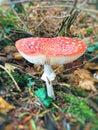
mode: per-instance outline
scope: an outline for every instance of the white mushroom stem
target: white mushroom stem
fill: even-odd
[[[52,82],[55,78],[56,75],[55,74],[51,66],[52,65],[45,64],[44,67],[44,72],[41,78],[43,80],[46,82],[47,92],[48,96],[54,99],[55,99],[55,97],[53,89]]]

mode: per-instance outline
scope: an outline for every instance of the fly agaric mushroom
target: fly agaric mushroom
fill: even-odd
[[[64,37],[48,38],[44,38],[32,37],[30,38],[25,38],[21,39],[16,42],[16,47],[20,53],[24,58],[30,62],[35,64],[44,65],[44,72],[41,78],[43,80],[46,82],[47,92],[48,96],[54,99],[55,99],[54,90],[53,92],[52,82],[55,78],[56,75],[55,74],[51,66],[54,65],[60,65],[71,62],[75,60],[81,56],[85,51],[86,49],[86,45],[82,41],[73,39],[71,38]]]

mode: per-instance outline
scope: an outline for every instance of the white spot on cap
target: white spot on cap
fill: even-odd
[[[75,45],[75,42],[72,42],[73,45]]]
[[[34,45],[34,41],[33,42],[32,40],[31,45]]]
[[[74,52],[77,52],[77,49],[75,49]]]
[[[69,43],[69,41],[66,41],[66,43]]]
[[[78,44],[78,46],[81,46],[81,44]]]
[[[82,47],[79,48],[82,49]]]
[[[78,41],[78,43],[81,43],[81,41]]]
[[[70,54],[72,54],[72,52],[67,53]]]
[[[65,38],[69,40],[69,38],[67,37]]]
[[[25,40],[24,39],[23,44],[25,44]]]

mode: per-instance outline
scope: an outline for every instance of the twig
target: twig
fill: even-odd
[[[5,5],[9,5],[22,3],[28,2],[32,2],[32,0],[17,0],[19,1],[15,0],[17,1],[7,2],[2,2],[1,1],[0,6]]]
[[[86,97],[85,99],[89,99],[90,98],[98,95],[98,92],[94,93],[93,94]]]
[[[67,17],[67,18],[64,19],[60,28],[57,35],[59,35],[63,29],[64,26],[66,22],[70,17]],[[73,4],[72,10],[71,8],[69,15],[70,14],[71,17],[71,15],[72,13],[76,7],[77,1],[79,0],[75,0]]]
[[[64,72],[66,72],[76,68],[84,66],[86,63],[91,62],[98,58],[98,55],[94,57],[82,64],[71,68],[65,70]],[[58,68],[59,70],[59,67]],[[57,70],[57,69],[56,68],[56,70]]]
[[[16,86],[17,89],[20,93],[21,91],[21,90],[18,85],[17,83],[11,74],[4,66],[0,65],[0,69],[1,68],[6,71]]]
[[[41,21],[37,26],[35,29],[36,29],[40,26],[43,24],[41,23],[43,23],[48,19],[54,18],[56,19],[60,19],[71,16],[69,14],[65,16],[48,16]]]
[[[87,14],[98,22],[98,17],[97,16],[92,14],[89,12]]]
[[[60,5],[54,4],[56,5],[46,6],[37,6],[32,8],[49,8],[56,7],[60,7],[65,8],[63,7],[72,8],[72,5]],[[77,8],[80,10],[87,12],[91,12],[97,14],[98,14],[98,10],[92,9],[80,8],[80,5],[77,5]],[[83,5],[82,4],[82,6],[83,6]]]
[[[88,103],[96,112],[98,112],[98,108],[97,104],[90,99],[89,98]],[[97,92],[97,94],[98,94],[98,93]]]
[[[84,2],[80,4],[77,8],[79,9],[82,8],[87,4],[88,0],[85,0]]]
[[[76,7],[78,0],[75,0],[73,4],[73,6],[70,12],[71,15],[72,12]]]
[[[8,2],[0,3],[0,6],[7,5],[17,4],[22,3],[28,2],[32,2],[32,0],[20,0],[16,1]],[[56,5],[47,6],[49,5],[40,6],[32,7],[35,8],[45,8],[58,7],[65,7],[72,8],[74,6],[70,5],[62,5],[54,4]],[[87,12],[98,13],[98,11],[96,10],[90,9],[80,8],[81,5],[81,7],[84,6],[87,2],[87,0],[83,2],[84,3],[78,6],[77,4],[78,9],[82,10]],[[65,0],[65,2],[66,2],[66,1]],[[75,3],[74,4],[75,6]]]
[[[29,32],[28,29],[25,24],[21,19],[17,13],[13,8],[12,10],[14,14],[15,14],[18,19],[22,24],[25,28],[25,30]]]
[[[84,65],[89,62],[93,61],[98,58],[98,55],[96,55],[96,56],[92,58],[83,64]]]
[[[87,9],[83,8],[81,9],[80,7],[80,10],[82,10],[86,12],[90,12],[93,13],[98,14],[98,10],[91,9]]]

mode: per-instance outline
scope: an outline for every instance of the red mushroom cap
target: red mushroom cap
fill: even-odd
[[[33,37],[31,38],[25,38],[21,39],[16,42],[16,46],[18,50],[24,58],[28,60],[29,62],[37,64],[46,64],[44,63],[53,65],[56,64],[61,64],[68,63],[73,61],[79,57],[84,53],[86,49],[86,45],[82,41],[73,39],[71,38],[64,37],[48,38],[38,38]]]

